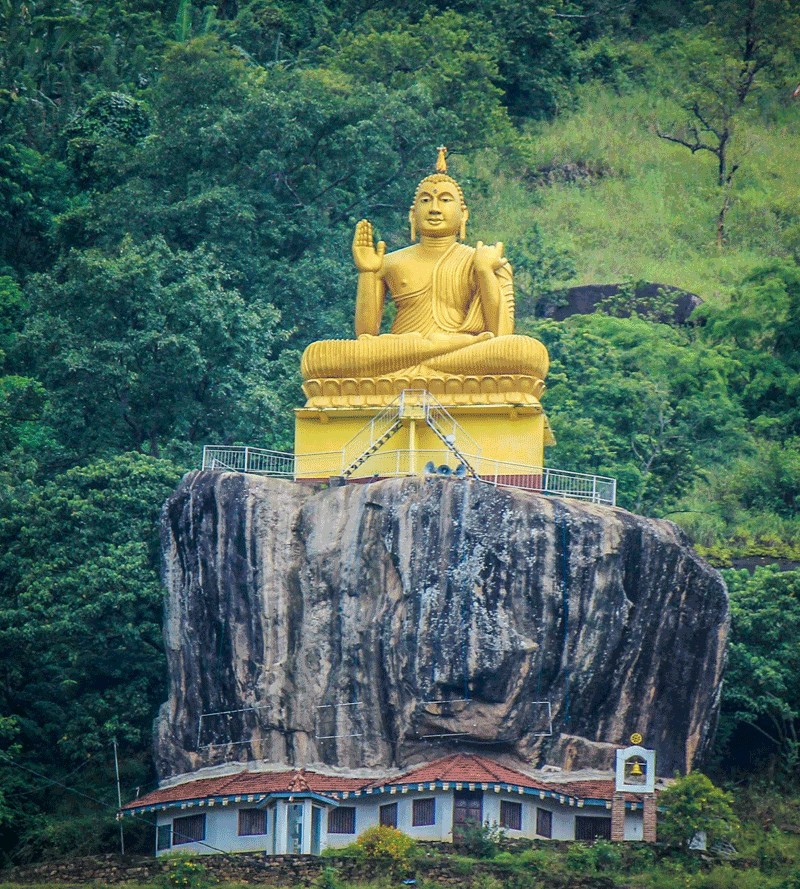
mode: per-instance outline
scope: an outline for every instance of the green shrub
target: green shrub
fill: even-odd
[[[582,873],[586,874],[619,869],[622,861],[622,853],[616,845],[604,840],[598,840],[591,845],[575,844],[570,847],[565,857],[565,862],[568,869],[577,873]],[[547,858],[544,854],[541,860],[542,866],[546,866]]]
[[[767,877],[761,872],[755,869],[743,870],[726,864],[711,868],[709,871],[696,874],[690,883],[690,889],[783,889],[782,885],[774,880]]]
[[[338,857],[363,859],[364,849],[355,842],[354,842],[342,847],[328,847],[322,850],[321,855],[325,858],[340,858]]]
[[[448,861],[454,872],[460,876],[468,876],[474,871],[476,863],[476,858],[469,856],[455,854],[448,857]]]
[[[601,871],[619,869],[622,858],[621,852],[617,846],[605,840],[598,840],[590,847],[594,858],[595,869]]]
[[[553,863],[553,857],[543,850],[534,848],[529,848],[519,852],[503,851],[498,853],[492,860],[494,868],[502,867],[509,873],[508,886],[527,885],[531,882],[534,876],[544,873]],[[521,883],[517,878],[527,878]]]
[[[383,871],[387,871],[394,876],[402,875],[410,869],[416,854],[416,844],[414,840],[395,828],[384,826],[377,826],[367,829],[356,841],[355,846],[359,848],[364,860],[375,868]]]
[[[544,873],[552,863],[552,856],[541,849],[527,849],[522,852],[519,857],[520,863],[529,870],[535,873]]]
[[[794,860],[793,850],[788,840],[778,832],[774,830],[765,831],[756,848],[756,858],[760,870],[768,874],[774,874]]]
[[[686,850],[696,834],[704,832],[709,847],[720,841],[732,839],[739,827],[739,823],[733,811],[731,796],[719,789],[701,772],[693,772],[688,775],[677,779],[674,784],[661,793],[659,797],[660,816],[658,825],[659,839]]]
[[[191,858],[181,856],[170,860],[167,872],[162,877],[162,884],[165,889],[205,889],[218,881],[214,878],[210,878],[204,866]]]
[[[624,866],[627,872],[634,873],[647,872],[653,869],[656,861],[656,854],[654,849],[650,845],[628,844],[623,847],[623,853]]]
[[[800,889],[800,867],[792,873],[779,885],[779,889]]]
[[[583,874],[587,874],[595,871],[595,861],[592,849],[588,846],[577,843],[570,846],[565,857],[565,863],[567,868],[571,871]]]
[[[490,859],[495,857],[499,850],[500,842],[506,833],[495,823],[491,824],[487,821],[483,825],[473,824],[468,824],[461,828],[458,835],[454,839],[459,850],[475,858],[482,859]]]
[[[339,878],[339,873],[334,867],[325,867],[320,873],[313,885],[317,889],[344,889],[344,885]]]
[[[508,889],[508,886],[501,882],[495,877],[489,874],[478,873],[470,883],[470,889]]]

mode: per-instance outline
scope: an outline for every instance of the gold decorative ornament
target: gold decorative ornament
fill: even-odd
[[[641,745],[643,738],[640,733],[636,732],[630,736],[630,742],[634,745]]]

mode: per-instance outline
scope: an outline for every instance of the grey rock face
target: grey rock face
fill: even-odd
[[[162,529],[167,596],[165,625],[171,691],[155,724],[156,763],[162,777],[226,761],[255,759],[301,765],[320,762],[350,768],[404,766],[458,749],[511,755],[535,765],[611,767],[614,752],[636,730],[657,753],[659,774],[670,774],[699,762],[714,732],[729,619],[727,594],[720,576],[696,555],[677,526],[612,509],[494,488],[479,482],[434,477],[394,479],[322,490],[283,480],[231,474],[190,472],[164,507]]]

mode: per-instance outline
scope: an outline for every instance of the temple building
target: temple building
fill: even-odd
[[[379,824],[395,827],[418,841],[452,842],[466,825],[495,824],[510,838],[592,841],[596,839],[640,841],[655,841],[656,816],[654,787],[638,783],[638,775],[615,778],[602,772],[524,772],[478,754],[453,754],[390,777],[357,777],[306,770],[231,767],[227,774],[184,776],[122,807],[120,817],[153,814],[156,819],[156,855],[178,850],[195,854],[222,852],[263,852],[267,854],[318,854],[325,849],[347,846],[368,828]],[[640,755],[641,747],[620,751],[623,762]]]

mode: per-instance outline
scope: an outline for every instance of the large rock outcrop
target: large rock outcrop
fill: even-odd
[[[677,526],[612,509],[492,487],[480,482],[437,477],[395,479],[323,489],[282,480],[232,474],[189,473],[164,508],[162,526],[167,594],[165,629],[171,691],[156,723],[156,762],[162,777],[233,759],[378,768],[401,766],[457,749],[510,754],[534,765],[611,766],[613,750],[637,730],[657,752],[660,774],[686,769],[702,756],[714,730],[728,625],[728,599],[721,577],[697,556]]]

